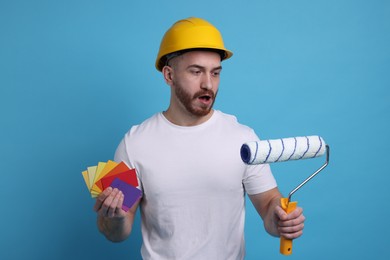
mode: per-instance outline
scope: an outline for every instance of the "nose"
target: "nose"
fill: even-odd
[[[211,90],[213,88],[213,84],[211,75],[207,74],[204,74],[201,85],[201,88],[207,90]]]

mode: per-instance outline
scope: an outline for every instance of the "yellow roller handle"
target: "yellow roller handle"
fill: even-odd
[[[284,255],[291,255],[292,253],[292,241],[291,239],[287,239],[281,236],[280,239],[280,253]],[[286,213],[288,214],[292,212],[297,206],[297,202],[290,202],[289,203],[288,198],[281,198],[281,206]]]

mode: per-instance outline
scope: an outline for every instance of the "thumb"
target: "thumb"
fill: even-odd
[[[276,206],[274,211],[276,216],[281,220],[286,220],[288,216],[286,212],[278,205]]]

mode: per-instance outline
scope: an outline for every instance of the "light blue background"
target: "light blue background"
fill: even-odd
[[[232,59],[223,63],[224,69],[216,108],[236,115],[241,122],[254,128],[261,138],[268,139],[315,134],[323,136],[332,149],[330,166],[293,196],[304,209],[307,218],[304,236],[294,242],[294,254],[288,259],[385,259],[388,251],[390,191],[388,187],[390,173],[388,161],[390,142],[390,1],[349,0],[301,1],[264,0],[242,1],[215,0],[183,1],[10,1],[0,0],[0,206],[0,259],[138,259],[141,240],[139,229],[125,242],[116,245],[107,241],[97,230],[93,204],[80,174],[86,167],[112,158],[117,144],[130,126],[139,123],[156,112],[167,109],[169,89],[153,66],[162,35],[171,24],[179,19],[191,16],[203,17],[218,27],[223,34],[226,46],[234,52]],[[268,236],[263,230],[262,222],[248,202],[246,233],[247,259],[286,259],[278,253],[279,239]],[[323,163],[324,158],[273,164],[274,174],[283,193],[287,193]]]

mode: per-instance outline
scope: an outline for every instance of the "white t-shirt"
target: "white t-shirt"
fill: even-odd
[[[141,251],[143,259],[199,259],[203,260],[212,259],[243,259],[245,254],[244,233],[245,205],[245,193],[252,194],[260,193],[276,187],[276,183],[268,165],[247,166],[243,163],[240,156],[240,148],[244,142],[259,140],[252,129],[238,123],[235,117],[215,110],[212,117],[205,123],[191,127],[176,126],[166,119],[162,113],[156,114],[139,125],[133,126],[120,143],[115,154],[115,161],[123,161],[136,169],[143,193],[141,204],[141,210],[143,245]]]

